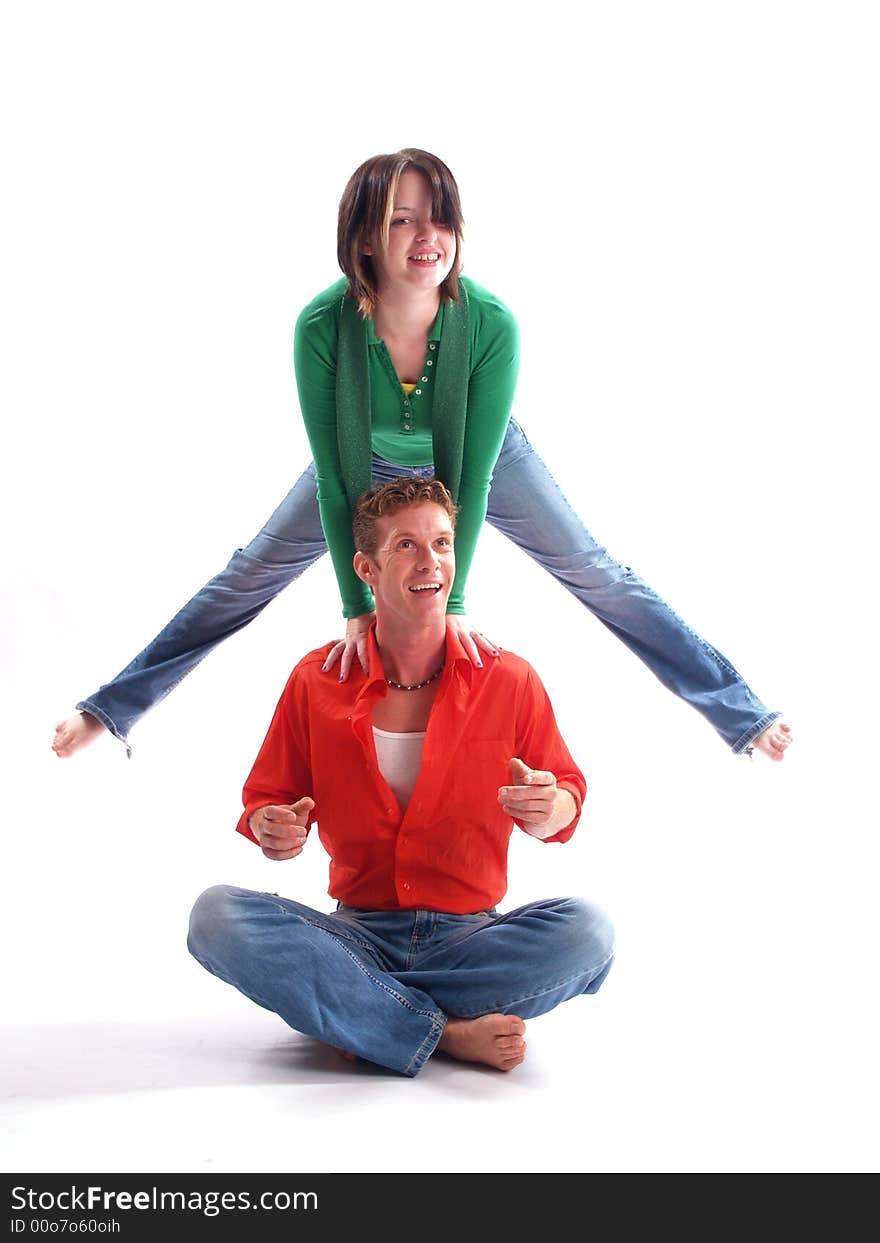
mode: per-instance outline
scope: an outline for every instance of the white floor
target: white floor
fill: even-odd
[[[869,1170],[877,1166],[868,1144],[874,1115],[864,1075],[875,1058],[866,1036],[837,1032],[817,1000],[781,998],[771,1008],[746,993],[682,1004],[681,991],[694,994],[693,978],[684,990],[627,999],[625,971],[599,1002],[578,1003],[534,1023],[527,1063],[509,1076],[433,1058],[417,1081],[405,1081],[364,1065],[350,1067],[324,1048],[288,1032],[273,1017],[232,1004],[164,1021],[87,1021],[16,1027],[4,1033],[4,1064],[14,1084],[4,1115],[3,1169],[10,1171],[320,1172],[371,1171]]]

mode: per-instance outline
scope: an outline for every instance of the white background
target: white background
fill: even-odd
[[[0,33],[3,396],[2,733],[5,802],[3,1167],[9,1170],[667,1170],[875,1170],[876,1064],[875,561],[869,497],[876,492],[878,224],[876,36],[870,3],[463,4],[81,3],[6,3]],[[326,559],[199,668],[133,732],[133,760],[110,738],[64,763],[48,749],[54,723],[129,660],[185,600],[255,533],[309,459],[291,372],[292,328],[300,307],[335,278],[335,211],[346,178],[366,156],[410,144],[436,151],[457,174],[466,213],[466,271],[505,300],[521,322],[524,364],[514,411],[592,531],[735,663],[769,707],[784,709],[798,740],[783,765],[738,759],[563,590],[487,528],[468,587],[471,619],[538,667],[592,791],[581,829],[565,851],[515,836],[507,905],[562,892],[583,892],[606,905],[618,929],[618,961],[601,993],[530,1024],[528,1062],[510,1077],[434,1060],[414,1083],[343,1065],[201,971],[183,947],[189,907],[200,890],[219,880],[277,890],[326,909],[326,859],[316,839],[299,861],[274,866],[234,832],[242,785],[288,671],[303,652],[340,633],[338,594]]]

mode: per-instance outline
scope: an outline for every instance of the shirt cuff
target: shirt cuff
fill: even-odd
[[[577,827],[580,818],[582,807],[582,800],[580,792],[571,782],[561,781],[556,783],[559,789],[565,790],[572,795],[575,805],[575,812],[569,824],[564,827],[551,836],[540,839],[545,843],[563,843],[569,840]]]

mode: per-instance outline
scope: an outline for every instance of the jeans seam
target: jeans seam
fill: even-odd
[[[342,934],[342,928],[348,929],[348,925],[341,925],[339,933],[334,929],[329,929],[324,925],[303,915],[298,911],[291,911],[284,905],[283,901],[273,903],[278,910],[288,915],[295,915],[308,925],[334,936],[342,943],[348,940],[358,945],[368,953],[372,954],[376,952],[376,947],[354,935],[346,936]],[[279,899],[280,895],[272,893],[264,893],[264,897]]]
[[[471,1013],[456,1014],[455,1017],[466,1018],[476,1018],[499,1010],[504,1011],[537,997],[541,997],[588,973],[582,970],[534,992],[511,1000],[488,1003],[487,1008]],[[614,956],[613,950],[590,975],[590,980],[594,979],[601,974],[613,960]]]
[[[304,922],[310,926],[325,932],[332,936],[336,936],[339,941],[343,943],[348,940],[356,944],[366,951],[371,954],[375,952],[375,947],[355,936],[349,936],[337,935],[336,931],[327,928],[322,924],[300,915]],[[283,906],[279,908],[289,914]]]
[[[413,1078],[435,1050],[444,1030],[447,1019],[445,1015],[441,1013],[434,1020],[431,1030],[419,1048],[410,1060],[404,1073]]]
[[[438,1011],[431,1011],[414,1006],[405,997],[376,977],[367,967],[348,947],[341,938],[336,937],[337,940],[344,951],[367,977],[374,984],[396,1000],[401,1006],[416,1015],[427,1017],[436,1022]],[[330,936],[336,936],[333,932],[315,921],[304,919],[304,922]]]

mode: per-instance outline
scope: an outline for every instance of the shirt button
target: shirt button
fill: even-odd
[[[433,360],[429,359],[427,361],[426,359],[426,364],[429,368],[433,363]]]
[[[420,388],[416,388],[415,390],[415,394],[417,395],[421,395],[422,390]]]
[[[404,890],[409,891],[411,887],[409,883],[404,883],[402,887]]]
[[[426,383],[428,379],[429,378],[425,375],[424,374],[421,378],[421,383]]]
[[[408,432],[411,428],[410,424],[406,423],[408,424],[404,424],[404,430]]]
[[[429,349],[433,351],[436,347],[436,343],[429,343]]]

